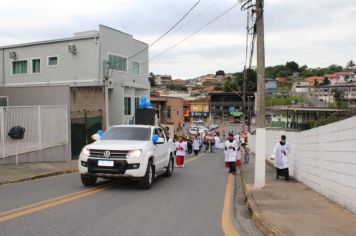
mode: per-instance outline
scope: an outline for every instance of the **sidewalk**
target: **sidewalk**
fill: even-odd
[[[72,173],[77,172],[78,168],[78,160],[71,160],[73,161],[59,162],[49,162],[31,163],[17,164],[19,165],[12,164],[8,164],[0,165],[0,185],[5,184],[23,181],[33,179],[46,177],[56,175],[68,173]]]
[[[282,177],[278,180],[276,179],[275,168],[266,162],[266,186],[261,189],[253,189],[254,177],[254,158],[251,158],[250,164],[242,166],[243,177],[246,193],[247,205],[251,211],[253,220],[257,227],[266,235],[287,235],[320,236],[356,235],[356,215],[352,214],[341,207],[315,192],[303,184],[292,179],[288,182]]]

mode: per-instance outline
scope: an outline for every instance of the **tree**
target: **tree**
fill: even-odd
[[[149,75],[149,80],[151,87],[154,87],[156,85],[155,81],[155,77],[154,73],[150,72]]]
[[[342,107],[344,98],[344,94],[343,90],[342,90],[338,88],[334,89],[333,88],[332,92],[334,100],[337,106],[338,107]]]
[[[351,60],[347,63],[346,68],[351,69],[351,70],[355,68],[356,65],[355,64],[353,61],[354,60]]]
[[[326,77],[325,76],[324,81],[319,85],[327,85],[331,84],[330,80]]]
[[[340,66],[335,64],[330,65],[328,68],[325,69],[325,74],[331,74],[342,71],[344,69]]]
[[[185,85],[175,84],[172,83],[172,84],[167,85],[167,88],[171,90],[187,91],[187,87]]]
[[[300,70],[299,65],[294,61],[290,61],[292,62],[287,62],[286,65],[285,65],[288,70],[293,73],[294,72],[300,72]]]
[[[224,92],[242,92],[243,90],[244,71],[238,73],[236,73],[231,76],[227,77],[223,82],[222,87]],[[249,92],[256,91],[257,87],[257,75],[255,70],[251,69],[246,69],[247,74],[246,87],[246,92]]]

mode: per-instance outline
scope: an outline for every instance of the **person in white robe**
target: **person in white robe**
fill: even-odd
[[[192,147],[193,145],[193,150],[195,155],[197,156],[200,150],[200,142],[198,138],[198,137],[197,135],[194,139],[193,143]]]
[[[274,148],[272,155],[272,159],[274,159],[274,164],[276,168],[277,179],[279,179],[279,176],[284,176],[286,181],[290,180],[289,179],[289,171],[288,156],[291,151],[290,145],[286,142],[286,136],[282,134],[280,142],[277,143]]]
[[[221,141],[218,135],[216,134],[215,133],[214,140],[214,148],[217,149],[222,149],[223,148],[222,145]]]
[[[234,136],[231,132],[228,137],[228,139],[224,144],[225,164],[226,167],[229,167],[229,173],[234,174],[236,173],[236,166],[238,167],[240,164],[240,149],[238,144],[235,139],[234,141]]]
[[[175,143],[176,157],[176,167],[184,167],[184,160],[186,153],[187,147],[187,143],[185,142],[184,141],[182,136],[180,136],[178,141]]]

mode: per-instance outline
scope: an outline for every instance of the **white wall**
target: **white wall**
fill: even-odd
[[[55,42],[43,44],[40,43],[32,45],[7,48],[4,49],[4,68],[0,68],[5,77],[3,82],[7,85],[45,84],[58,83],[89,82],[99,83],[98,72],[99,68],[98,61],[98,44],[94,37],[82,39],[74,38],[69,41]],[[23,59],[27,60],[27,74],[17,75],[12,75],[11,67],[12,59],[8,57],[10,51],[16,52],[19,61]],[[32,74],[32,59],[39,58],[40,60],[40,73]],[[48,66],[48,56],[58,56],[58,66]],[[77,49],[77,54],[74,55],[68,51],[68,44],[74,44]]]
[[[268,160],[274,146],[279,140],[282,134],[287,135],[287,142],[291,144],[292,151],[289,157],[290,171],[291,176],[302,182],[309,187],[345,208],[356,213],[356,115],[354,117],[338,122],[302,132],[293,132],[268,130],[266,139],[267,145],[267,158]],[[250,136],[249,140],[252,150],[255,150],[255,136]]]

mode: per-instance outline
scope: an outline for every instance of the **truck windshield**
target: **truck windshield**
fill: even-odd
[[[151,128],[135,127],[113,127],[106,131],[101,138],[101,140],[130,140],[145,141],[149,141],[150,139]]]

